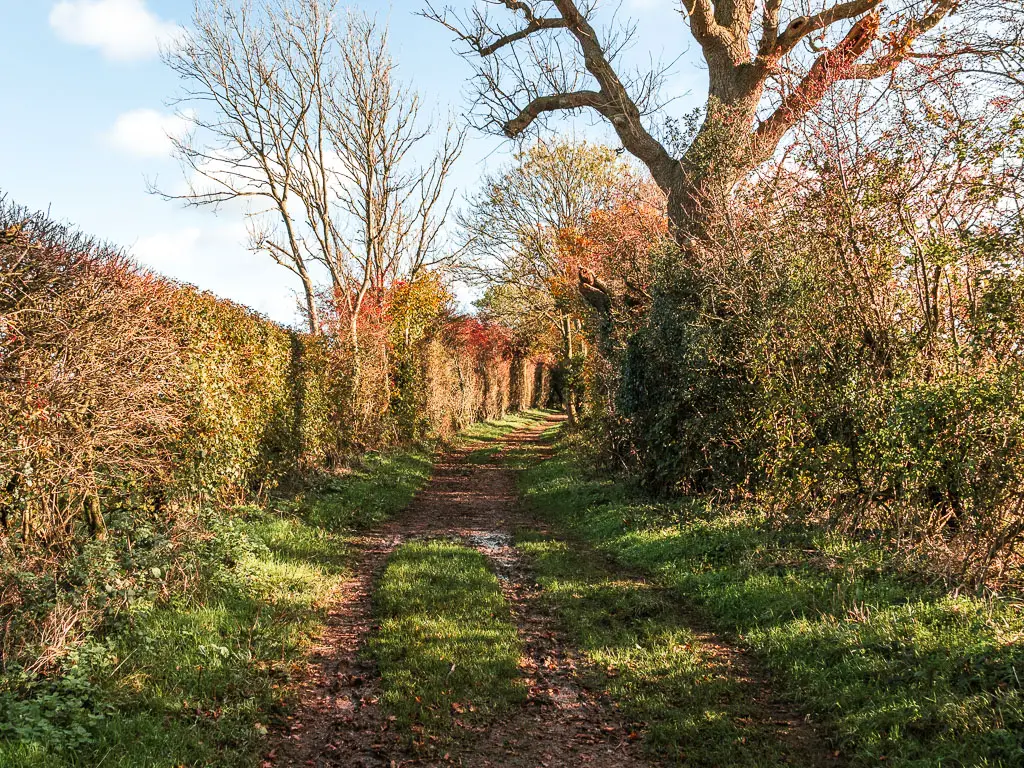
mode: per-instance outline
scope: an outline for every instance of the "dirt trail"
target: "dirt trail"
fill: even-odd
[[[352,578],[339,584],[326,628],[312,654],[301,688],[298,708],[274,738],[263,768],[278,766],[366,766],[449,765],[533,768],[579,764],[604,768],[651,765],[628,735],[630,731],[610,703],[575,683],[576,662],[553,617],[544,611],[533,581],[522,572],[511,534],[520,526],[531,523],[518,504],[514,472],[503,466],[500,452],[483,463],[467,462],[468,455],[482,444],[468,444],[440,457],[431,482],[399,517],[356,540],[357,553]],[[436,758],[410,753],[378,707],[379,687],[372,667],[360,659],[359,652],[374,627],[371,612],[372,587],[389,553],[406,539],[432,537],[458,537],[490,558],[510,604],[525,651],[522,669],[528,685],[528,699],[516,714],[460,742],[457,752]],[[545,422],[519,430],[501,441],[502,451],[532,442],[558,419],[552,416]],[[776,710],[774,716],[788,722],[780,737],[804,741],[809,735],[794,719]],[[722,652],[740,674],[750,674],[750,667],[740,653],[722,643]],[[795,752],[817,753],[816,745],[802,744]],[[704,641],[719,644],[718,638],[708,635]]]

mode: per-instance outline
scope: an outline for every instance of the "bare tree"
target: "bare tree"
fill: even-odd
[[[342,10],[337,0],[196,1],[192,31],[164,58],[187,86],[178,104],[194,110],[193,131],[173,143],[189,184],[184,194],[162,194],[195,206],[218,206],[237,199],[259,204],[249,206],[251,248],[266,253],[301,278],[311,332],[320,330],[316,283],[309,266],[320,263],[329,274],[333,295],[345,308],[350,321],[353,347],[358,350],[358,319],[367,291],[381,288],[401,274],[411,276],[451,257],[440,250],[440,236],[453,198],[446,190],[449,175],[463,147],[463,135],[450,126],[436,152],[426,146],[434,125],[421,119],[419,97],[399,83],[387,46],[387,32],[366,16]]]
[[[176,154],[182,166],[187,187],[183,194],[160,193],[166,198],[184,201],[187,205],[218,207],[236,199],[257,202],[250,208],[252,249],[265,252],[298,276],[302,283],[310,332],[317,333],[320,326],[316,304],[316,290],[309,268],[296,209],[301,203],[294,191],[298,140],[310,105],[309,94],[302,91],[281,59],[282,48],[268,19],[247,1],[235,6],[226,0],[210,0],[196,3],[191,31],[164,56],[166,62],[185,84],[185,93],[178,103],[196,108],[192,130],[184,138],[172,138]],[[263,215],[269,211],[277,215],[270,220]]]
[[[822,3],[791,0],[682,0],[679,8],[707,64],[709,85],[703,120],[686,149],[678,157],[653,133],[649,118],[658,111],[658,73],[630,75],[620,56],[634,30],[613,25],[610,33],[596,29],[599,0],[479,0],[467,11],[428,5],[425,14],[457,34],[477,72],[478,104],[489,127],[516,138],[553,114],[592,109],[609,122],[625,149],[644,163],[669,199],[669,216],[681,238],[700,234],[711,209],[730,194],[737,181],[773,155],[783,138],[839,81],[884,79],[906,60],[958,56],[970,59],[978,72],[996,73],[999,65],[987,52],[1011,66],[1021,47],[1006,47],[1001,34],[1014,26],[1021,11],[1000,0],[906,0],[885,8],[880,0],[848,0]]]
[[[313,216],[319,247],[317,258],[329,270],[336,297],[349,317],[353,347],[358,350],[358,319],[368,291],[382,292],[397,277],[415,278],[424,270],[451,260],[452,254],[441,251],[440,236],[454,197],[446,189],[449,175],[463,148],[464,134],[449,124],[440,145],[424,165],[416,161],[434,132],[435,125],[421,119],[421,98],[398,81],[395,64],[388,51],[388,33],[364,15],[348,14],[343,35],[335,40],[337,71],[332,73],[335,87],[326,89],[318,82],[310,82],[317,105],[301,135],[302,169],[297,186]]]
[[[565,141],[549,143],[540,142],[517,156],[513,166],[483,178],[482,187],[459,218],[470,256],[467,273],[489,288],[482,303],[486,314],[513,328],[524,326],[535,328],[547,321],[558,333],[561,345],[560,356],[566,366],[586,348],[581,334],[580,307],[574,297],[578,271],[572,241],[581,234],[595,211],[611,206],[619,189],[630,182],[630,167],[618,159],[612,149],[583,142]],[[575,392],[568,386],[564,403],[569,420],[576,420]]]

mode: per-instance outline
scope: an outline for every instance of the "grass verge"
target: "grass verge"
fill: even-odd
[[[799,754],[793,754],[779,734],[776,722],[759,708],[757,683],[736,673],[731,658],[700,638],[679,615],[678,603],[660,587],[603,566],[601,559],[555,538],[536,532],[520,533],[516,546],[526,555],[546,601],[553,607],[570,638],[589,663],[583,679],[590,688],[606,691],[638,730],[631,738],[642,738],[648,751],[667,760],[694,766],[761,766],[806,765]]]
[[[564,446],[547,461],[529,467],[520,478],[524,496],[543,518],[630,568],[650,576],[657,585],[701,611],[706,621],[750,648],[774,674],[778,686],[828,728],[845,760],[856,765],[933,766],[1024,766],[1024,614],[1018,601],[955,594],[894,568],[880,547],[811,528],[775,525],[758,509],[708,505],[697,499],[661,503],[587,470]],[[597,613],[580,602],[582,617],[566,614],[581,636],[619,669],[615,648],[623,647],[618,628],[591,630]],[[668,706],[648,698],[648,688],[672,670],[650,663],[652,683],[634,686],[624,681],[618,695],[646,719],[655,723]],[[541,551],[541,569],[551,581],[554,598],[569,605],[559,568]],[[574,592],[586,598],[588,588],[576,587]]]
[[[376,524],[402,509],[430,475],[431,459],[419,450],[366,455],[352,473],[323,481],[293,497],[276,499],[266,507],[203,511],[194,528],[205,535],[166,557],[167,540],[156,530],[123,546],[121,542],[93,543],[67,570],[70,589],[88,588],[124,605],[66,659],[62,668],[47,676],[27,675],[7,665],[0,674],[0,768],[67,768],[71,766],[249,766],[264,746],[268,720],[285,709],[293,676],[300,667],[309,638],[321,627],[331,589],[346,572],[350,533]],[[493,444],[510,431],[545,418],[539,411],[471,426],[459,439]],[[189,573],[184,583],[167,575]],[[144,572],[144,578],[124,576]]]
[[[522,651],[509,608],[484,555],[470,548],[444,540],[410,542],[400,547],[390,557],[374,597],[375,611],[381,626],[369,646],[378,666],[383,688],[382,705],[404,731],[411,733],[413,745],[421,747],[442,746],[455,736],[458,726],[484,723],[515,706],[526,697],[518,666]]]
[[[23,768],[107,767],[251,766],[264,746],[268,720],[286,704],[290,679],[300,667],[309,638],[322,625],[330,591],[345,572],[349,533],[379,521],[403,508],[430,475],[430,457],[416,451],[367,456],[360,468],[291,499],[277,500],[265,509],[250,507],[223,512],[207,512],[202,528],[210,533],[178,556],[193,562],[200,584],[186,593],[161,594],[159,568],[154,571],[152,593],[139,595],[116,624],[81,645],[60,674],[48,679],[7,680],[0,692],[0,765]]]

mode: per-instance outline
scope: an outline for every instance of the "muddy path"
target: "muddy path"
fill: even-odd
[[[550,416],[546,421],[520,429],[500,441],[498,450],[482,461],[473,452],[486,444],[469,442],[439,457],[432,480],[399,517],[356,539],[352,577],[338,584],[326,627],[311,654],[300,686],[298,706],[273,735],[263,766],[366,766],[456,765],[531,768],[578,765],[606,768],[652,765],[611,702],[577,683],[577,658],[540,599],[539,591],[521,564],[513,543],[513,533],[522,526],[541,528],[519,505],[514,471],[504,465],[502,454],[533,443],[560,419]],[[527,700],[517,712],[486,729],[463,733],[456,748],[442,754],[412,753],[379,706],[380,691],[374,668],[360,651],[375,629],[371,607],[372,588],[390,553],[405,540],[454,536],[486,555],[491,561],[512,611],[525,652],[520,667],[528,689]],[[705,641],[719,646],[739,674],[754,674],[744,655],[714,636],[705,635]],[[810,737],[793,716],[775,709],[774,715],[790,727],[781,729],[780,737],[801,741]],[[820,752],[816,744],[803,744],[794,751],[808,755]]]

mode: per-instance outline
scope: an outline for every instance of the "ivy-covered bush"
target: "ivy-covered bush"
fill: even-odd
[[[706,233],[670,246],[652,237],[632,250],[646,261],[651,281],[629,266],[639,260],[601,242],[608,222],[594,221],[597,262],[616,290],[612,328],[592,323],[597,342],[587,363],[591,381],[606,382],[613,396],[590,398],[592,434],[613,466],[625,467],[657,491],[755,499],[779,518],[822,524],[889,541],[901,555],[919,559],[955,583],[996,584],[1019,578],[1024,528],[1024,224],[1013,201],[1024,194],[1024,121],[994,108],[977,114],[978,105],[913,104],[856,138],[839,136],[823,116],[806,149],[737,191],[727,216],[710,217]]]

